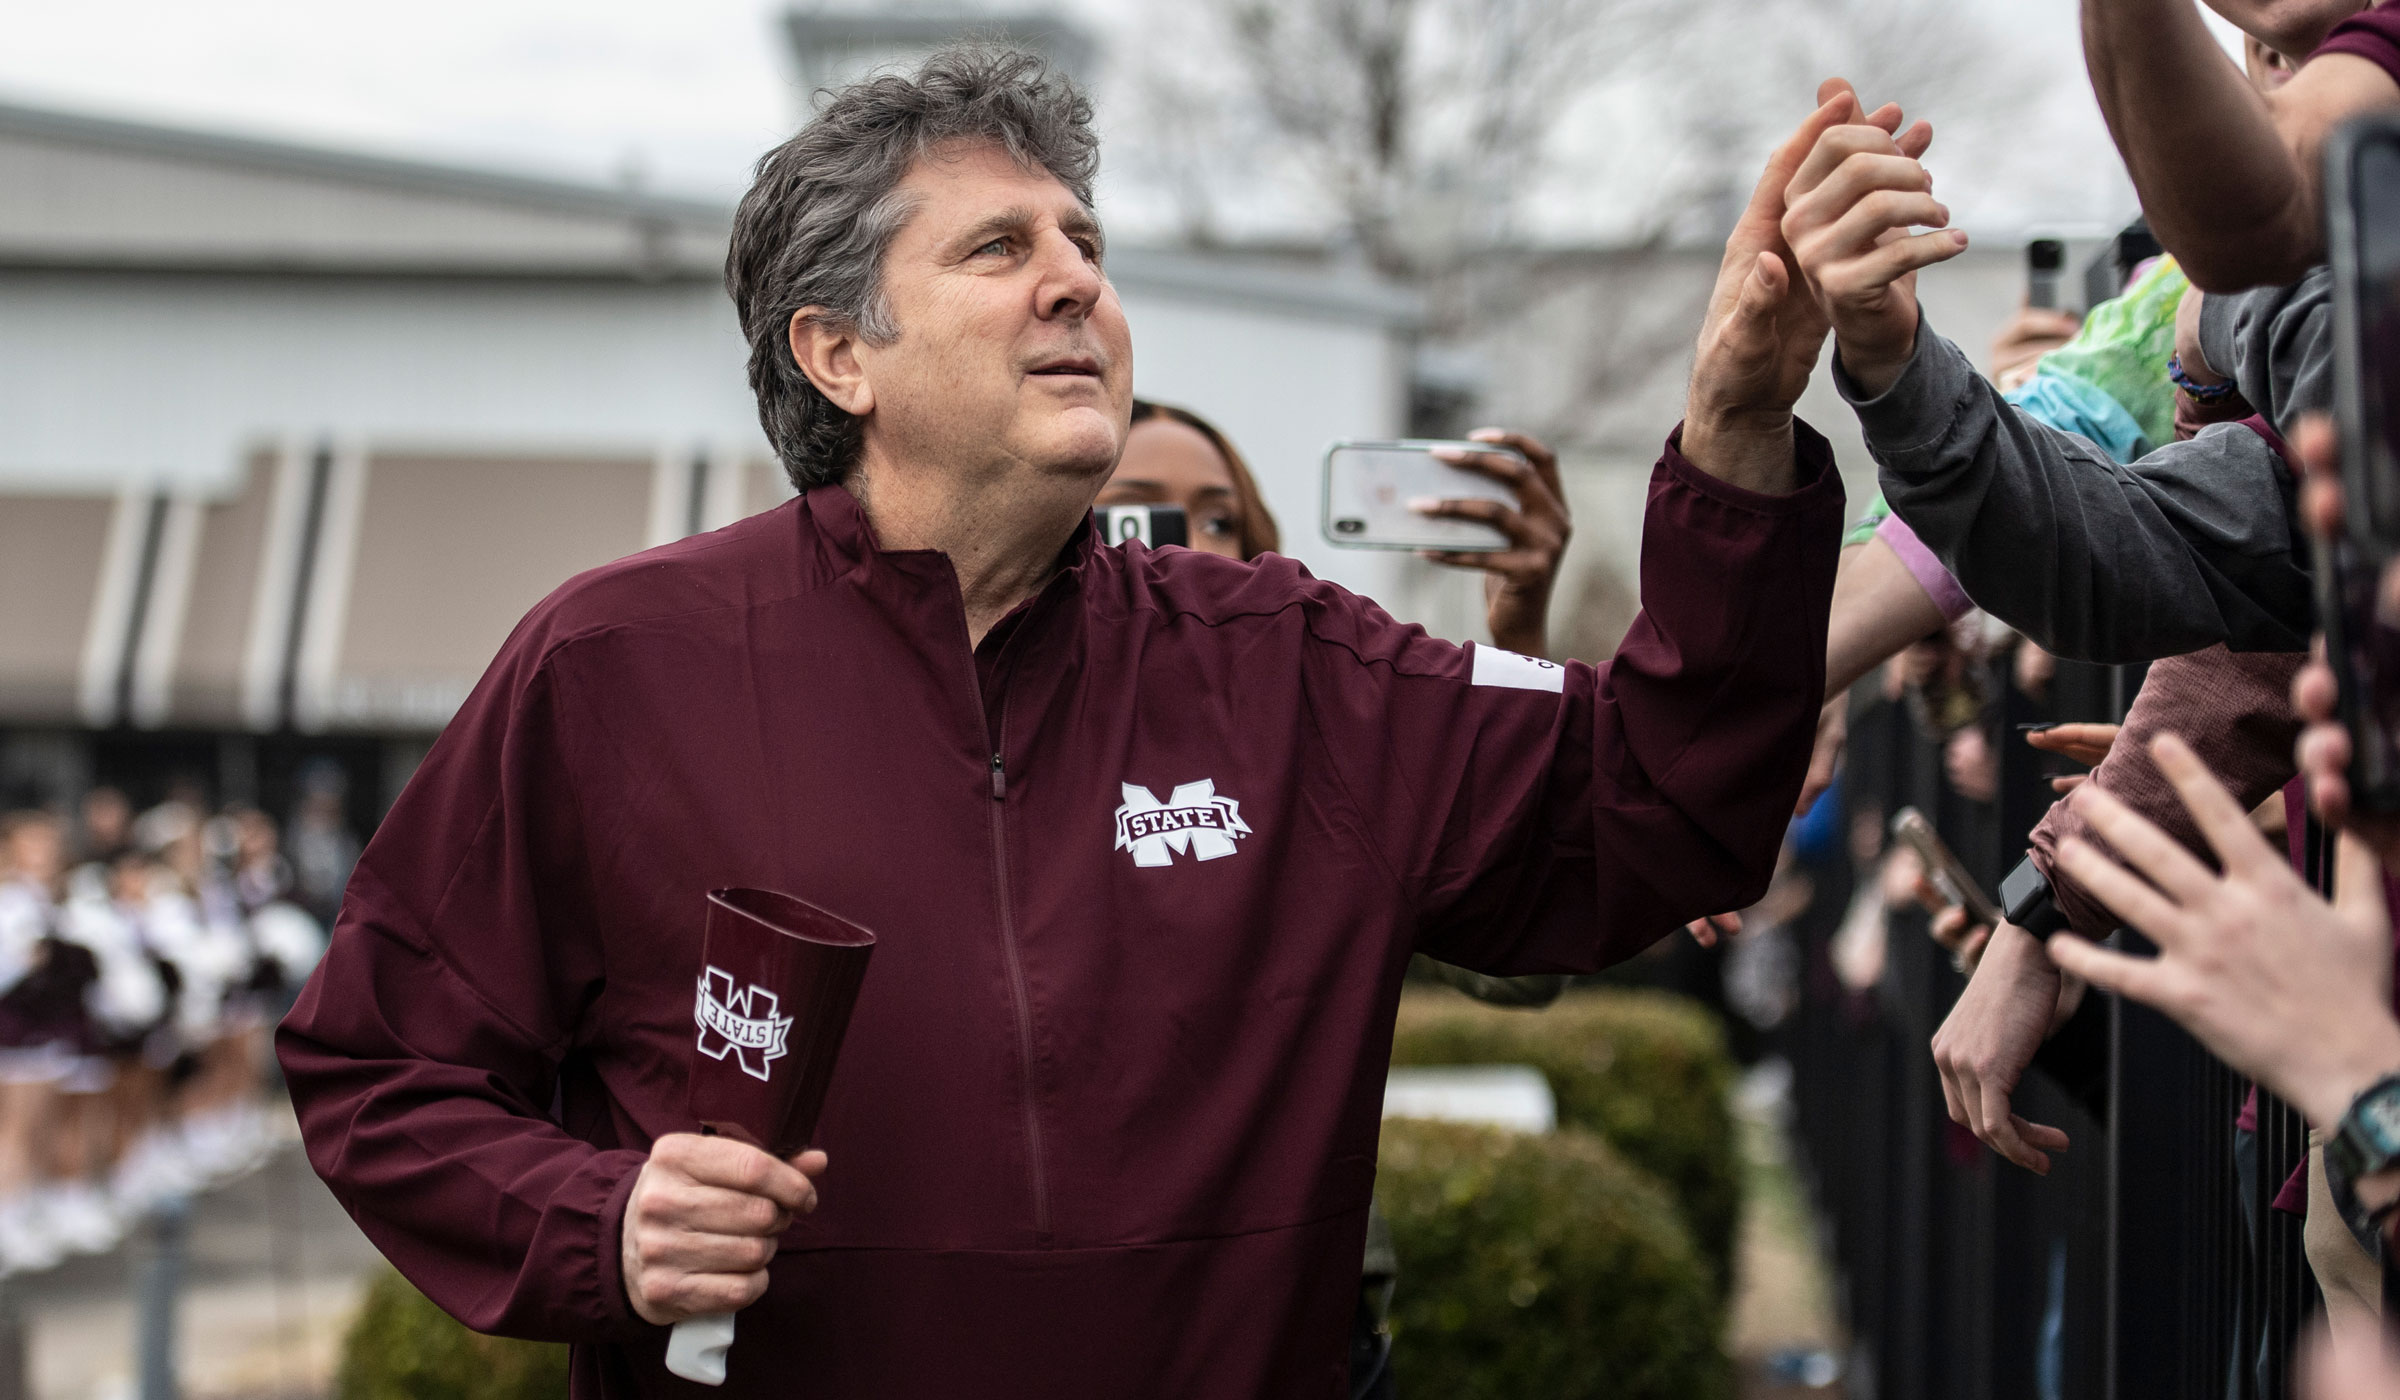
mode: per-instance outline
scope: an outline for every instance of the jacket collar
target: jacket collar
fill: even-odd
[[[876,540],[873,527],[853,494],[839,483],[810,488],[802,493],[797,506],[806,519],[823,577],[839,576],[875,560],[891,561],[933,554],[929,551],[886,551]],[[1065,544],[1058,562],[1062,572],[1077,572],[1092,562],[1099,547],[1097,534],[1088,513]]]

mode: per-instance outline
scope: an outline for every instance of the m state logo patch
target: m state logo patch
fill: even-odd
[[[1237,841],[1252,831],[1240,817],[1237,800],[1216,795],[1212,778],[1176,786],[1164,803],[1146,788],[1129,782],[1121,784],[1123,803],[1115,812],[1115,849],[1130,851],[1136,867],[1160,867],[1172,865],[1172,853],[1188,853],[1201,862],[1235,854]]]
[[[697,1049],[718,1062],[733,1057],[744,1072],[762,1081],[770,1078],[771,1062],[787,1055],[787,1038],[794,1018],[779,1014],[778,995],[753,983],[737,992],[731,973],[708,965],[698,981],[695,1016],[699,1029]]]

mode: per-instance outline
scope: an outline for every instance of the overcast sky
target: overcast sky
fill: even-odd
[[[792,127],[801,108],[774,22],[785,0],[421,0],[372,6],[327,0],[0,0],[0,99],[444,160],[605,181],[634,165],[653,188],[731,199],[743,187],[750,161]],[[2003,225],[2108,223],[2130,212],[2132,203],[2082,77],[2072,0],[2009,0],[2002,35],[2057,80],[2050,121],[2023,126],[2043,179],[2019,174],[1968,207]],[[1175,0],[1075,0],[1067,6],[1120,35],[1139,32],[1144,6]],[[1955,181],[1944,186],[1956,207],[1962,195]]]

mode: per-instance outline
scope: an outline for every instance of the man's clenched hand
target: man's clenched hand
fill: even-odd
[[[1772,494],[1795,490],[1791,429],[1793,408],[1817,362],[1828,327],[1822,312],[1811,298],[1795,293],[1797,270],[1784,237],[1785,189],[1826,130],[1844,123],[1862,123],[1884,134],[1901,129],[1902,113],[1893,105],[1867,114],[1847,82],[1835,78],[1819,87],[1820,105],[1773,155],[1729,238],[1698,342],[1681,443],[1682,452],[1695,466],[1735,485]],[[1931,129],[1920,127],[1907,134],[1921,148]]]
[[[622,1225],[621,1251],[624,1286],[635,1313],[647,1321],[664,1326],[695,1316],[736,1312],[763,1296],[779,1238],[796,1215],[814,1211],[818,1198],[812,1178],[825,1171],[826,1154],[811,1149],[785,1162],[731,1138],[673,1133],[657,1140],[632,1189]]]
[[[1897,136],[1879,123],[1851,123],[1826,128],[1787,186],[1781,227],[1810,295],[1832,326],[1841,365],[1870,397],[1884,392],[1906,366],[1913,351],[1919,318],[1913,280],[1917,269],[1955,257],[1966,245],[1965,233],[1948,229],[1949,211],[1932,196],[1932,177],[1919,161],[1932,137],[1922,124]],[[1912,226],[1933,230],[1911,236]]]

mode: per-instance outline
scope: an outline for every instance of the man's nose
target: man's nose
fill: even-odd
[[[1037,311],[1044,318],[1080,319],[1097,306],[1106,284],[1097,265],[1074,239],[1055,229],[1045,235],[1039,249],[1040,282],[1037,288]]]

